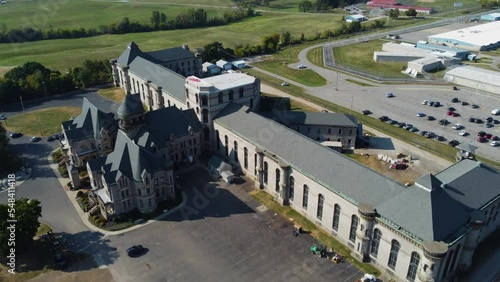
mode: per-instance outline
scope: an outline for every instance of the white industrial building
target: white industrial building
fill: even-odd
[[[446,72],[444,79],[449,82],[456,84],[473,88],[479,90],[490,92],[500,96],[500,73],[492,70],[488,70],[471,66],[463,66],[461,67],[457,67],[451,70]]]
[[[494,22],[469,27],[461,29],[434,35],[428,37],[428,41],[431,43],[445,45],[451,47],[455,47],[473,51],[478,51],[495,49],[500,46],[500,21],[492,21]]]

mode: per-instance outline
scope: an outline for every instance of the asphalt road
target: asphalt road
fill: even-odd
[[[24,197],[37,199],[41,202],[42,210],[42,217],[40,221],[48,223],[55,232],[64,232],[70,234],[74,234],[88,230],[81,220],[50,167],[47,158],[50,152],[59,146],[59,141],[49,142],[43,137],[41,141],[33,143],[29,142],[30,136],[24,136],[20,138],[11,138],[10,145],[13,150],[18,152],[23,158],[32,168],[32,173],[30,178],[20,185],[16,187],[16,198]],[[81,106],[83,96],[95,103],[97,107],[105,111],[109,110],[116,107],[115,103],[109,100],[103,98],[95,92],[84,92],[86,93],[76,94],[62,98],[30,103],[25,103],[25,110],[28,111],[52,107],[67,106]],[[20,104],[18,105],[12,105],[3,109],[4,115],[8,118],[14,115],[22,113]],[[7,194],[3,190],[0,194],[0,203],[7,203]]]

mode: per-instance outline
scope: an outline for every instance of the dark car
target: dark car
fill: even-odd
[[[483,137],[487,139],[490,139],[494,136],[492,134],[488,133],[483,136]]]
[[[443,119],[439,121],[439,124],[442,125],[446,125],[450,123],[448,120],[444,119]]]
[[[422,131],[419,133],[423,136],[424,136],[429,132],[427,131]]]
[[[131,247],[126,250],[127,255],[130,257],[136,256],[144,252],[144,247],[141,245],[136,245]]]
[[[487,139],[483,137],[479,137],[477,140],[478,142],[483,143],[487,142]]]
[[[463,101],[460,103],[462,106],[466,106],[470,104],[469,103],[465,101]]]
[[[459,99],[455,97],[455,98],[452,99],[451,102],[455,103],[459,102]]]
[[[473,104],[470,106],[474,109],[480,108],[479,107],[479,105],[475,104]]]
[[[495,119],[494,121],[493,119],[493,124],[499,124],[500,122],[500,121]]]
[[[34,136],[30,138],[30,142],[37,142],[41,140],[41,138],[36,136]]]
[[[497,136],[493,136],[489,139],[493,141],[498,141],[500,138]]]
[[[438,141],[444,141],[447,139],[442,136],[437,136],[434,138]]]
[[[486,128],[490,128],[494,126],[493,125],[492,123],[486,123],[485,126]]]
[[[491,123],[493,120],[493,118],[491,117],[487,117],[485,120],[489,123]]]
[[[382,116],[378,118],[380,119],[379,120],[383,122],[384,122],[390,119],[389,118],[388,116]]]
[[[402,122],[396,125],[396,126],[400,128],[404,128],[406,125],[406,123]]]
[[[455,111],[457,110],[453,107],[448,107],[448,111]]]
[[[486,135],[486,132],[482,131],[479,131],[477,135],[478,136],[482,137]]]
[[[475,121],[475,123],[480,124],[484,123],[485,122],[481,119],[477,118]]]
[[[468,119],[469,122],[474,122],[472,123],[476,122],[476,119],[471,117],[471,118]]]
[[[419,131],[419,129],[415,127],[411,127],[413,128],[409,129],[410,132],[415,132]]]
[[[23,136],[23,134],[21,133],[13,132],[15,133],[11,133],[9,136],[12,138],[19,138]]]
[[[409,130],[414,127],[413,126],[412,124],[406,124],[403,128],[406,130]]]
[[[433,107],[437,107],[441,106],[440,102],[436,102],[438,101],[434,102]]]
[[[56,134],[49,136],[47,140],[50,141],[52,141],[60,139],[60,135],[59,134]]]
[[[436,119],[434,118],[436,117],[431,116],[427,116],[427,118],[426,119],[431,121]]]
[[[453,86],[453,90],[459,90],[457,86]],[[456,99],[456,98],[455,97],[455,99]]]
[[[436,136],[435,133],[431,132],[427,132],[425,135],[425,137],[430,138],[434,138]]]
[[[460,144],[461,143],[457,140],[451,140],[448,144],[453,147],[454,147]]]
[[[362,113],[364,115],[368,115],[372,113],[370,110],[363,110]]]

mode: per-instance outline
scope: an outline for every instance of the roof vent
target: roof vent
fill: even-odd
[[[447,184],[445,183],[443,183],[439,186],[443,189],[447,188]]]

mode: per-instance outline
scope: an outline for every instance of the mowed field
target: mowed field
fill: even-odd
[[[183,10],[190,8],[189,6],[169,5],[162,3],[142,3],[110,1],[68,0],[47,0],[27,1],[24,0],[20,1],[12,1],[0,6],[0,31],[28,27],[44,30],[64,28],[72,29],[87,28],[97,28],[101,25],[107,25],[121,21],[124,17],[128,17],[132,21],[137,21],[143,23],[148,23],[153,10],[157,10],[166,14],[168,20],[172,19]],[[215,8],[208,6],[202,8],[206,11],[209,17],[217,15],[223,16],[224,11],[228,8],[221,7]]]
[[[148,51],[180,46],[185,43],[194,48],[216,41],[223,43],[225,47],[233,47],[237,44],[259,44],[264,36],[277,32],[289,31],[294,38],[299,38],[302,32],[307,36],[312,36],[315,32],[335,27],[340,24],[341,15],[331,14],[278,13],[264,13],[260,16],[246,19],[242,21],[223,26],[203,28],[116,35],[106,35],[88,38],[72,39],[49,40],[16,44],[0,44],[0,66],[16,66],[28,61],[37,61],[49,67],[63,71],[78,65],[86,59],[109,59],[119,56],[130,41],[136,42],[142,50]],[[300,25],[300,29],[296,26],[290,23],[296,23]]]

